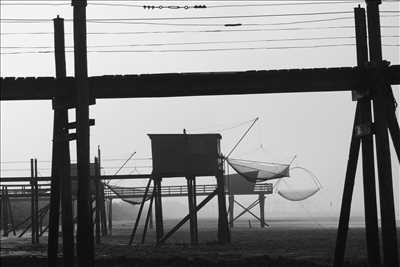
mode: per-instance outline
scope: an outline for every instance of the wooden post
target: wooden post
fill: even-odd
[[[0,192],[1,190],[0,205],[0,232],[3,228],[4,230],[3,224],[3,220],[2,220],[4,217],[3,213],[4,211],[3,205],[4,201],[4,196],[5,198],[3,188],[2,186]]]
[[[39,207],[38,184],[38,173],[37,160],[35,157],[34,162],[34,182],[33,180],[34,188],[34,205],[35,225],[35,243],[38,244],[39,242]]]
[[[101,213],[100,217],[101,221],[101,225],[102,235],[105,236],[108,234],[107,227],[107,220],[105,207],[106,205],[106,201],[104,191],[104,185],[102,181],[100,183],[100,198],[101,196],[100,209]]]
[[[2,200],[3,208],[2,207],[3,214],[3,219],[2,224],[3,222],[3,235],[4,237],[8,237],[8,223],[9,225],[8,216],[7,201],[6,191],[6,187],[4,186],[3,185],[2,190],[3,202]]]
[[[111,237],[112,234],[112,198],[109,199],[108,215],[108,230]]]
[[[53,102],[54,116],[52,174],[52,188],[49,221],[48,252],[49,266],[54,266],[57,264],[58,242],[60,203],[60,196],[61,198],[62,210],[61,210],[63,241],[63,258],[65,266],[73,266],[74,262],[74,234],[73,209],[70,174],[70,156],[68,134],[67,124],[68,124],[68,103],[67,99],[61,98],[54,98]],[[66,77],[65,45],[64,30],[64,19],[58,17],[53,19],[54,29],[54,39],[56,74],[56,78],[61,79]]]
[[[42,236],[43,232],[43,221],[46,215],[47,214],[41,214],[40,212],[39,223],[39,237]]]
[[[392,176],[391,162],[387,124],[385,111],[386,97],[384,90],[387,90],[386,85],[386,81],[381,80],[385,78],[378,75],[376,83],[373,87],[373,105],[375,124],[375,136],[377,152],[378,174],[379,183],[382,229],[383,253],[383,263],[385,267],[395,267],[399,266],[396,226],[394,204]],[[368,28],[370,61],[377,66],[382,66],[382,50],[380,24],[379,9],[379,5],[381,1],[375,0],[367,0]]]
[[[333,267],[339,267],[343,266],[345,250],[346,242],[347,238],[352,199],[356,172],[358,159],[360,148],[360,139],[355,136],[356,125],[358,125],[360,114],[360,107],[358,103],[357,105],[351,139],[349,157],[346,172],[340,215],[337,236],[334,258]]]
[[[100,219],[101,217],[101,225],[102,235],[105,236],[107,235],[107,226],[106,207],[105,199],[104,186],[103,181],[100,181],[100,188],[101,200],[100,204],[101,214]],[[98,146],[98,154],[97,159],[98,157],[98,163],[99,173],[101,176],[101,155],[100,146]]]
[[[193,216],[194,220],[195,238],[195,244],[199,243],[198,242],[198,225],[197,212],[196,208],[197,204],[197,200],[196,183],[196,177],[193,177],[193,183],[192,181],[193,191],[192,197],[193,199]]]
[[[150,201],[148,209],[148,212],[145,221],[144,229],[143,231],[141,243],[144,245],[147,232],[148,227],[152,213],[151,214],[153,204],[154,196],[154,184],[153,186],[153,190]]]
[[[1,191],[0,202],[0,232],[3,228],[3,223],[2,218],[4,218],[3,214],[4,210],[3,208],[4,196],[3,188],[1,187],[0,193]]]
[[[100,225],[100,217],[101,209],[100,211],[101,201],[101,189],[100,187],[101,181],[99,180],[100,176],[99,162],[97,157],[95,157],[95,184],[95,190],[96,188],[95,195],[96,199],[95,206],[95,229],[96,233],[95,236],[96,244],[100,244],[100,236],[101,232]]]
[[[218,240],[221,244],[225,244],[230,242],[230,235],[229,226],[228,222],[226,209],[225,194],[224,179],[223,170],[219,170],[219,173],[216,178],[217,179],[218,209],[219,212],[218,217]]]
[[[232,194],[230,194],[228,198],[229,203],[228,208],[229,206],[229,222],[230,228],[233,228],[234,226],[234,195]]]
[[[30,159],[31,175],[31,182],[30,180],[31,188],[31,240],[32,244],[35,244],[36,242],[36,232],[35,234],[36,228],[36,219],[35,200],[35,194],[34,177],[35,173],[34,166],[34,159]]]
[[[82,267],[92,267],[94,263],[93,225],[91,224],[90,197],[89,183],[90,177],[90,164],[89,106],[89,95],[87,60],[86,25],[86,12],[87,0],[72,0],[73,12],[74,48],[75,82],[77,97],[76,119],[77,125],[76,131],[77,141],[77,155],[78,177],[78,217],[77,244],[78,266]]]
[[[162,204],[161,189],[161,177],[154,177],[155,191],[155,210],[156,230],[156,238],[158,244],[162,238],[164,234],[163,223]]]
[[[149,225],[149,229],[153,229],[154,228],[153,217],[153,208],[151,208],[149,212],[150,212]],[[154,200],[154,195],[153,198]]]
[[[70,157],[69,142],[67,138],[67,131],[64,127],[63,133],[63,137],[60,146],[61,146],[60,153],[59,176],[61,180],[61,200],[62,208],[61,212],[62,218],[63,247],[63,256],[64,266],[73,266],[75,261],[74,258],[74,233],[73,210],[73,205],[71,184],[70,165]],[[62,111],[60,110],[56,112],[62,112],[61,116],[63,117],[63,125],[66,125],[68,122],[68,110],[66,109]]]
[[[364,203],[367,247],[368,263],[369,267],[376,267],[380,266],[379,232],[378,227],[376,191],[375,178],[374,155],[372,128],[371,98],[369,94],[359,100],[360,106],[360,125],[358,126],[368,130],[368,134],[362,134],[361,144],[362,146],[362,156]],[[359,7],[354,9],[355,19],[356,38],[357,58],[357,65],[361,67],[368,63],[368,54],[367,33],[366,24],[365,9]]]
[[[60,184],[61,186],[60,178],[58,174],[57,158],[59,153],[59,148],[57,140],[59,138],[59,129],[63,127],[60,120],[57,115],[56,109],[54,109],[54,104],[53,138],[52,151],[51,188],[50,201],[49,222],[48,245],[48,267],[57,266],[58,243],[59,225],[60,197]],[[57,78],[62,78],[66,76],[65,57],[64,58],[59,50],[64,48],[60,42],[64,36],[60,36],[58,26],[56,31],[56,26],[61,25],[54,20],[54,29],[55,59],[55,69]],[[57,18],[57,21],[64,21],[60,18]]]
[[[193,180],[196,178],[192,177],[186,177],[187,181],[188,200],[188,204],[190,221],[189,220],[190,228],[190,241],[192,245],[197,244],[197,237],[196,233],[197,223],[195,216],[195,211],[194,196]]]
[[[260,193],[258,197],[259,197],[260,216],[260,227],[263,228],[265,227],[265,195],[261,193]]]

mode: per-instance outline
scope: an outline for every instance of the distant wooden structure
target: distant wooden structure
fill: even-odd
[[[229,220],[229,224],[232,229],[234,226],[234,222],[247,212],[260,222],[260,227],[263,228],[268,225],[265,221],[265,195],[273,193],[273,185],[270,183],[260,183],[258,184],[247,181],[242,175],[238,174],[231,174],[225,176],[225,181],[226,189],[228,196],[229,204],[228,208]],[[257,199],[248,206],[246,207],[239,202],[235,199],[235,195],[258,195],[258,199]],[[242,208],[244,210],[235,217],[234,214],[234,208],[235,204]],[[259,207],[259,212],[260,216],[258,216],[251,211],[251,210],[258,205]],[[267,190],[259,190],[260,186],[262,186]]]

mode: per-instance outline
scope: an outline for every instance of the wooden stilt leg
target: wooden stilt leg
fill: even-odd
[[[108,216],[108,230],[111,237],[112,234],[112,198],[110,198],[109,201]]]
[[[368,263],[370,267],[376,267],[380,266],[379,234],[378,229],[377,206],[376,195],[374,157],[371,105],[371,98],[368,94],[359,99],[360,111],[359,129],[365,129],[366,133],[360,132],[361,137],[362,151],[364,202],[365,217]],[[364,66],[368,61],[368,47],[366,23],[365,10],[364,8],[359,7],[354,9],[357,57],[357,63],[360,67]]]
[[[263,194],[259,194],[259,199],[260,215],[260,227],[263,228],[265,227],[265,195]]]
[[[394,203],[392,174],[392,170],[390,153],[386,107],[388,99],[387,84],[384,76],[378,73],[373,76],[375,84],[372,83],[374,122],[377,158],[381,213],[382,240],[383,246],[383,265],[386,267],[398,267],[399,263],[396,225]],[[367,0],[368,30],[370,59],[371,63],[381,67],[385,66],[382,60],[382,49],[380,25],[379,5],[382,1],[375,1]]]
[[[365,221],[366,229],[367,249],[369,266],[374,267],[380,266],[379,232],[378,225],[376,192],[375,175],[374,158],[373,139],[372,135],[362,137],[362,142],[363,184],[364,194],[364,199]],[[371,105],[369,100],[365,103],[361,103],[362,113],[363,121],[369,124],[371,123]]]
[[[2,219],[4,218],[3,214],[4,210],[3,205],[5,195],[4,197],[4,195],[3,188],[1,188],[0,206],[0,231],[5,228],[3,226],[3,221]]]
[[[105,204],[106,200],[105,199],[104,189],[104,185],[101,181],[100,183],[100,195],[101,199],[100,203],[101,217],[100,215],[101,221],[101,225],[102,235],[105,236],[108,234],[107,227],[107,222],[106,215]]]
[[[194,177],[193,180],[193,195],[192,193],[193,201],[193,208],[194,226],[194,232],[195,244],[198,244],[198,221],[196,208],[197,204],[197,200],[196,183],[196,177]]]
[[[153,187],[153,191],[151,195],[150,204],[149,202],[148,212],[146,217],[145,224],[142,237],[141,243],[144,244],[145,242],[145,240],[150,219],[152,215],[152,209],[154,197],[154,185]]]
[[[392,267],[398,266],[398,257],[397,242],[396,229],[394,203],[392,177],[389,142],[387,130],[383,114],[381,114],[382,107],[379,102],[375,100],[374,106],[375,120],[377,154],[378,170],[381,209],[382,227],[382,236],[384,256],[384,265],[387,266]]]
[[[228,221],[227,217],[226,206],[225,197],[224,176],[221,170],[221,173],[216,177],[217,179],[218,202],[218,208],[219,212],[218,219],[218,240],[221,244],[225,244],[230,242],[230,234]]]
[[[190,241],[192,245],[197,244],[196,231],[196,225],[197,223],[195,219],[195,214],[194,195],[193,197],[194,191],[193,193],[194,189],[193,183],[194,177],[187,177],[187,182],[188,198],[188,202],[190,221]]]
[[[234,226],[234,219],[233,221],[234,217],[234,195],[232,194],[230,194],[228,198],[229,200],[229,222],[230,228],[233,228]]]
[[[100,215],[101,209],[100,211],[101,201],[101,195],[100,191],[101,191],[100,185],[101,181],[99,179],[100,175],[100,171],[98,159],[99,158],[95,157],[95,178],[96,176],[95,182],[95,186],[96,190],[95,195],[95,236],[96,244],[100,244],[101,240],[101,232]]]
[[[3,206],[2,211],[3,209],[3,236],[6,237],[7,237],[9,232],[8,229],[9,222],[8,217],[7,199],[6,190],[7,190],[6,187],[3,186],[2,190],[2,194],[4,197],[3,201],[2,202]]]
[[[31,173],[31,182],[30,180],[31,188],[31,243],[34,244],[36,243],[36,238],[35,233],[36,227],[35,222],[36,224],[35,207],[35,195],[34,176],[34,160],[32,159],[30,159]]]
[[[163,223],[162,203],[161,192],[161,178],[159,177],[155,177],[154,181],[155,185],[155,211],[156,227],[156,231],[157,243],[159,243],[164,234]]]
[[[63,149],[59,156],[59,174],[61,186],[61,203],[62,207],[61,214],[62,221],[63,245],[63,258],[64,266],[73,266],[75,261],[74,244],[74,234],[73,211],[73,207],[70,170],[70,155],[69,142],[67,138],[68,131],[64,128],[63,133],[64,137],[61,144],[60,142],[60,150]],[[68,123],[68,110],[64,109],[59,111],[63,117],[64,126]]]
[[[353,134],[351,140],[349,156],[343,193],[341,209],[335,250],[333,267],[339,267],[343,266],[344,260],[345,248],[347,237],[352,200],[355,178],[358,159],[360,147],[360,139],[354,136],[355,127],[358,123],[360,110],[359,103],[357,106],[353,130]]]
[[[55,150],[55,143],[53,140],[53,158],[52,175],[51,186],[50,203],[49,224],[48,247],[48,265],[49,267],[53,266],[57,266],[58,242],[59,223],[60,189],[60,183],[59,178],[56,174],[55,163],[55,154],[57,150]]]
[[[38,183],[37,179],[38,179],[37,159],[35,157],[34,162],[34,207],[35,225],[35,243],[38,244],[39,242],[39,204],[38,187]]]
[[[150,209],[150,213],[149,224],[149,229],[153,229],[154,228],[153,215],[153,209]],[[154,195],[153,198],[154,200]]]

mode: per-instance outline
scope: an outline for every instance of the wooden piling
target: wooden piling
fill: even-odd
[[[153,209],[150,209],[149,213],[150,211],[149,224],[149,229],[153,229],[154,228],[153,215]],[[154,200],[154,197],[153,198]]]
[[[3,214],[4,210],[3,205],[4,199],[5,195],[4,197],[3,187],[1,187],[1,191],[0,204],[0,231],[3,230],[3,221],[2,219],[4,218]]]
[[[31,243],[34,244],[36,243],[36,229],[37,215],[35,207],[35,189],[34,180],[35,172],[34,167],[35,169],[34,160],[35,159],[30,159],[31,175],[31,179],[30,183],[31,187]]]
[[[6,193],[6,188],[4,185],[2,188],[2,202],[3,208],[2,206],[3,216],[2,224],[3,226],[3,237],[8,237],[8,232],[9,234],[8,227],[9,224],[8,215],[7,201],[6,198],[7,198]]]
[[[226,209],[224,179],[223,171],[221,170],[220,170],[216,177],[217,183],[218,206],[218,240],[221,244],[225,244],[230,242],[230,233]]]
[[[387,95],[383,91],[391,88],[386,88],[386,80],[380,75],[376,77],[376,83],[373,87],[373,103],[375,136],[377,152],[378,175],[380,195],[381,217],[383,249],[383,263],[385,267],[395,267],[399,266],[398,252],[397,235],[394,204],[393,188],[391,162],[388,131],[388,126],[385,111],[385,107]],[[380,1],[374,0],[367,0],[367,9],[368,27],[369,45],[370,59],[371,63],[382,67],[382,49],[380,25],[379,7]]]
[[[150,201],[147,214],[145,221],[144,229],[143,232],[141,242],[143,245],[145,242],[145,240],[147,232],[152,215],[152,209],[154,198],[154,184],[153,187],[153,191],[151,195]]]
[[[370,93],[366,93],[368,94],[359,100],[360,106],[360,120],[358,126],[365,129],[369,129],[369,133],[361,134],[363,180],[364,202],[367,248],[368,262],[370,267],[376,267],[380,266],[379,232],[378,227],[376,191],[375,178],[374,155],[372,121],[371,100]],[[357,57],[357,65],[361,67],[366,65],[368,61],[368,52],[367,35],[365,9],[359,7],[354,9]],[[361,88],[364,90],[369,90],[366,88]]]
[[[112,198],[109,199],[108,214],[108,230],[110,237],[112,234]]]
[[[190,221],[189,219],[190,231],[190,242],[193,246],[194,245],[198,243],[197,228],[197,224],[196,211],[195,213],[196,206],[194,201],[195,193],[194,181],[195,177],[190,176],[192,177],[186,177],[187,182],[188,202],[189,213]]]
[[[162,238],[164,234],[163,219],[162,205],[161,188],[161,182],[162,178],[160,177],[154,177],[155,191],[155,210],[156,230],[156,239],[158,244]]]
[[[196,183],[196,177],[193,177],[192,188],[193,186],[193,192],[192,196],[193,200],[193,216],[194,220],[195,238],[195,242],[197,245],[198,241],[198,219],[197,217],[198,213],[196,209],[197,204],[197,200]]]
[[[34,188],[34,206],[35,222],[35,226],[34,224],[35,230],[35,243],[38,244],[39,242],[39,204],[38,185],[38,171],[37,160],[35,157],[34,162],[34,178],[33,182]]]
[[[77,97],[76,120],[77,126],[76,130],[77,142],[78,189],[78,218],[77,241],[77,249],[78,263],[79,267],[92,267],[94,263],[93,225],[91,223],[89,179],[90,175],[90,145],[89,122],[89,97],[88,72],[87,67],[86,12],[87,0],[72,0],[73,13],[74,48],[75,82]]]
[[[228,196],[229,206],[228,204],[229,210],[229,224],[230,228],[233,228],[234,226],[234,196],[235,195],[231,194]]]
[[[106,207],[106,202],[104,190],[104,185],[103,181],[100,181],[100,199],[101,197],[100,204],[100,209],[101,213],[100,217],[101,221],[101,227],[102,235],[105,236],[108,234],[107,231],[107,226]],[[101,176],[101,155],[100,146],[98,146],[98,156],[97,154],[98,162],[99,173]]]
[[[260,216],[260,227],[263,228],[265,227],[265,195],[263,194],[259,194],[259,200]]]
[[[351,138],[350,149],[346,172],[345,181],[342,199],[339,222],[337,233],[336,248],[335,246],[334,260],[333,267],[341,267],[343,266],[346,243],[350,216],[352,199],[354,187],[357,166],[360,148],[360,139],[355,136],[356,125],[358,125],[360,114],[360,106],[361,105],[357,104],[353,126],[352,136]]]
[[[73,208],[71,188],[70,169],[70,156],[68,132],[68,111],[69,101],[65,98],[55,97],[53,101],[54,118],[52,172],[50,211],[49,220],[48,252],[49,266],[54,266],[57,264],[58,242],[59,221],[60,207],[60,197],[62,209],[61,212],[62,224],[63,260],[65,266],[73,266],[74,262],[74,235]],[[55,65],[56,78],[61,79],[66,77],[65,45],[64,28],[64,19],[58,17],[53,19],[54,31]]]
[[[101,186],[100,188],[101,181],[99,180],[100,174],[99,162],[97,157],[95,157],[95,163],[94,161],[95,167],[95,176],[96,178],[94,182],[95,184],[95,236],[96,244],[100,244],[101,240],[101,226],[100,222],[101,212],[100,205],[101,207]]]
[[[108,234],[107,225],[106,208],[106,201],[104,191],[104,185],[102,181],[100,183],[100,198],[101,196],[100,203],[100,209],[101,213],[100,217],[101,221],[101,227],[102,235],[105,236]]]

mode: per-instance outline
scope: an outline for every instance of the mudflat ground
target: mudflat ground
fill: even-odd
[[[102,244],[96,246],[96,266],[117,266],[121,267],[140,266],[204,266],[208,267],[219,266],[273,266],[277,267],[296,266],[331,266],[336,238],[336,228],[325,224],[312,224],[299,221],[272,221],[271,226],[263,229],[254,221],[250,229],[248,221],[239,222],[232,230],[232,241],[230,245],[220,245],[216,242],[217,230],[216,232],[217,221],[204,220],[199,223],[199,238],[200,244],[196,246],[189,246],[189,233],[187,225],[170,238],[167,243],[159,247],[155,247],[154,242],[155,234],[154,230],[150,230],[146,238],[146,244],[140,244],[142,229],[140,227],[133,246],[127,245],[131,231],[132,222],[114,223],[113,234],[102,238]],[[1,239],[1,266],[20,267],[46,266],[47,236],[42,236],[40,245],[32,245],[28,236],[21,238],[10,237]],[[350,228],[347,245],[346,266],[366,266],[365,232],[363,228],[358,226]],[[170,230],[176,221],[168,221],[165,226],[165,231]]]

